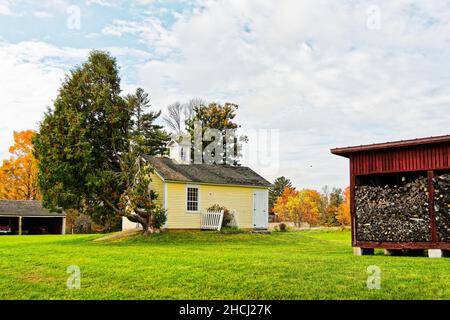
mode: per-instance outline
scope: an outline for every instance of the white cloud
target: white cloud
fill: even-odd
[[[133,20],[117,19],[103,28],[102,35],[112,37],[134,36],[148,47],[148,52],[116,47],[110,49],[124,67],[138,65],[136,78],[123,84],[128,91],[139,85],[151,93],[153,105],[158,107],[195,97],[239,103],[238,120],[245,128],[271,128],[280,130],[280,175],[291,177],[297,186],[318,188],[325,184],[345,186],[347,182],[348,165],[346,160],[331,155],[328,150],[333,147],[443,134],[447,134],[450,117],[449,75],[450,31],[450,11],[448,0],[426,1],[376,1],[380,14],[380,29],[367,29],[368,9],[374,1],[330,1],[210,0],[201,2],[193,12],[173,13],[177,21],[168,27],[158,16],[143,12]],[[1,135],[14,129],[32,127],[54,97],[64,70],[87,56],[87,51],[55,47],[42,42],[27,42],[16,45],[0,43],[0,94],[7,107],[0,122]],[[7,143],[2,139],[0,150],[6,150]]]
[[[37,129],[40,121],[46,108],[51,106],[66,72],[75,65],[85,60],[89,52],[89,49],[79,49],[67,47],[58,47],[44,42],[32,41],[28,41],[15,44],[0,42],[0,81],[0,95],[2,99],[2,105],[0,121],[0,160],[8,157],[8,149],[12,142],[12,134],[14,130]],[[123,47],[108,47],[103,49],[109,51],[121,61],[129,64],[137,59],[147,59],[151,56],[145,52],[136,49]],[[124,88],[130,88],[125,81]]]
[[[12,7],[18,5],[22,5],[28,9],[32,8],[31,14],[38,18],[46,18],[53,17],[53,13],[49,12],[55,10],[61,12],[65,12],[70,5],[66,0],[41,0],[38,2],[31,0],[0,0],[0,15],[15,16],[23,16],[23,13],[17,9],[13,11]]]
[[[33,16],[37,17],[38,18],[49,18],[54,16],[50,13],[46,11],[35,11],[34,13],[33,11]]]
[[[10,9],[7,5],[4,4],[0,4],[0,15],[13,15],[12,11]]]
[[[11,5],[9,1],[1,0],[0,3],[0,15],[11,16],[13,16],[18,15],[12,11],[10,7],[10,5]]]
[[[140,38],[140,42],[150,45],[157,53],[162,54],[167,53],[169,49],[173,47],[174,44],[170,42],[170,32],[163,26],[161,21],[155,17],[151,16],[142,21],[130,21],[117,19],[113,20],[112,24],[105,27],[101,30],[102,35],[120,37],[126,34],[134,35]]]
[[[86,3],[88,5],[97,5],[105,7],[109,7],[114,6],[116,1],[108,0],[87,0]]]
[[[0,95],[3,99],[0,122],[0,129],[2,136],[0,143],[0,158],[6,158],[8,147],[12,141],[12,130],[36,129],[38,123],[47,107],[51,106],[53,100],[56,96],[58,87],[64,75],[65,62],[69,63],[77,60],[86,54],[81,50],[61,49],[43,42],[24,42],[15,44],[0,42],[0,68],[2,72],[0,76]]]
[[[329,147],[442,134],[447,134],[450,117],[450,97],[447,91],[450,81],[446,73],[450,66],[447,58],[450,53],[450,12],[447,1],[429,3],[404,1],[380,2],[381,22],[379,31],[366,28],[368,16],[366,10],[373,2],[311,1],[206,1],[202,10],[180,17],[172,27],[154,32],[148,46],[171,53],[167,59],[151,60],[141,68],[139,81],[152,91],[157,105],[165,105],[175,100],[182,100],[194,96],[200,96],[215,100],[232,101],[240,104],[239,119],[246,128],[265,127],[281,129],[281,155],[280,174],[293,177],[297,185],[316,187],[327,183],[344,186],[347,182],[347,165],[345,161],[329,154]],[[147,25],[148,17],[139,21],[123,22],[113,25],[118,30]],[[148,37],[143,31],[140,38],[145,41]]]

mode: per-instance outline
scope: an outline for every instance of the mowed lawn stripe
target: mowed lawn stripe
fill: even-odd
[[[352,256],[349,231],[313,231],[261,234],[223,234],[211,232],[170,232],[145,237],[139,236],[115,241],[93,242],[99,235],[49,236],[0,236],[0,299],[6,299],[412,299],[450,299],[450,261],[446,259],[432,259],[421,257],[386,257],[381,255],[358,257]],[[69,276],[66,271],[69,265],[79,265],[81,272],[81,290],[68,290],[65,284]],[[369,290],[366,285],[367,269],[371,265],[379,266],[381,271],[381,290]]]

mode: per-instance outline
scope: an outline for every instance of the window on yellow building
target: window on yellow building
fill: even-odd
[[[199,188],[197,187],[196,187],[191,186],[187,187],[187,211],[190,212],[195,212],[199,211]]]

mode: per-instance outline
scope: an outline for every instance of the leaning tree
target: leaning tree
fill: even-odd
[[[144,153],[154,154],[161,152],[168,136],[161,128],[153,123],[160,113],[148,112],[149,103],[147,94],[139,88],[136,93],[125,98],[121,96],[120,79],[116,60],[107,53],[100,51],[92,51],[89,56],[88,61],[72,70],[66,77],[61,86],[53,107],[47,111],[34,140],[35,155],[39,162],[38,186],[42,194],[43,205],[50,209],[75,209],[82,213],[90,215],[96,221],[103,221],[114,215],[124,216],[142,225],[145,233],[152,232],[154,227],[158,227],[164,222],[165,212],[155,204],[156,194],[149,189],[149,174],[152,169],[145,160]]]

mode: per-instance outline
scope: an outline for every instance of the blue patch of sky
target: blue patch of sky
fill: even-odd
[[[13,3],[11,10],[18,15],[10,16],[0,15],[0,40],[12,43],[26,41],[40,41],[60,47],[71,47],[81,49],[101,49],[111,47],[129,48],[141,50],[152,53],[153,49],[151,44],[141,41],[139,34],[129,33],[124,33],[120,36],[102,34],[102,30],[106,27],[112,25],[114,20],[132,21],[138,23],[150,17],[154,17],[158,19],[164,28],[170,28],[176,21],[177,15],[190,15],[197,6],[197,1],[167,1],[157,1],[146,4],[138,2],[134,3],[127,1],[115,1],[112,6],[103,6],[95,4],[80,3],[79,1],[67,1],[68,5],[75,5],[80,7],[80,29],[67,28],[67,23],[69,16],[66,5],[50,6],[37,2],[30,3],[22,2]],[[147,56],[128,55],[124,54],[118,60],[123,80],[130,84],[134,83],[137,68],[148,60]],[[64,65],[67,70],[82,62],[53,57],[40,62],[52,64]],[[49,15],[45,17],[38,17],[33,14],[37,12],[44,12]],[[164,55],[153,58],[164,59]]]
[[[315,40],[312,38],[309,37],[305,39],[304,43],[309,47],[312,49],[314,48],[315,44]]]
[[[252,31],[252,29],[249,23],[245,23],[243,27],[243,31],[246,33],[251,33]]]
[[[435,26],[435,25],[440,23],[440,21],[435,17],[429,16],[431,15],[427,14],[427,11],[422,8],[420,8],[418,4],[412,3],[406,7],[405,11],[408,16],[416,22],[420,22],[422,25],[428,28]]]
[[[148,49],[147,45],[139,41],[139,35],[133,34],[124,34],[120,37],[101,34],[102,29],[116,20],[134,21],[138,22],[149,16],[153,16],[159,19],[165,28],[169,28],[176,20],[176,13],[183,14],[191,12],[195,6],[195,2],[175,1],[158,1],[147,4],[132,3],[125,1],[120,1],[111,6],[102,6],[94,4],[87,5],[84,3],[72,2],[80,7],[81,19],[80,29],[71,29],[66,26],[69,15],[66,7],[47,7],[38,3],[32,5],[25,3],[17,3],[12,6],[13,12],[17,13],[17,16],[0,16],[0,37],[6,41],[14,43],[31,40],[47,42],[54,45],[81,48],[97,48],[113,46],[130,47],[143,50]],[[32,14],[37,11],[50,13],[50,17],[37,17]]]

